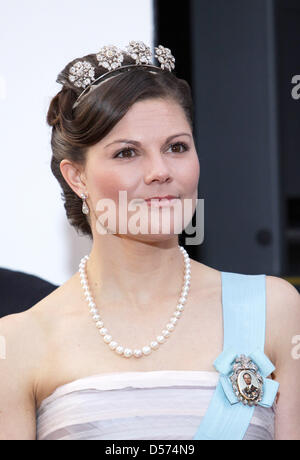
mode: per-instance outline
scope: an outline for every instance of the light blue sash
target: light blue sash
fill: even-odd
[[[248,275],[226,272],[221,272],[222,282],[223,330],[224,330],[223,351],[214,362],[214,366],[221,375],[207,411],[193,439],[198,440],[242,440],[248,427],[255,408],[244,404],[238,400],[232,388],[229,376],[232,371],[232,365],[236,356],[243,354],[251,358],[258,367],[259,372],[263,378],[263,398],[259,405],[269,408],[273,403],[279,386],[278,382],[267,378],[276,368],[264,353],[265,335],[266,300],[266,275]]]

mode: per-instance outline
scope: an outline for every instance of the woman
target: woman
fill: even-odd
[[[151,66],[149,49],[140,42],[131,42],[126,52],[104,47],[99,52],[71,61],[57,78],[64,86],[51,102],[47,119],[52,129],[52,171],[62,187],[67,217],[76,230],[93,238],[91,254],[81,261],[79,271],[60,287],[26,312],[1,319],[0,333],[6,340],[7,359],[1,361],[0,398],[0,439],[193,439],[201,421],[210,406],[219,378],[215,361],[222,351],[224,334],[222,312],[226,299],[221,272],[189,258],[178,246],[177,226],[184,228],[186,222],[173,206],[169,216],[169,232],[133,232],[129,222],[133,208],[126,209],[127,225],[125,233],[120,231],[124,218],[118,212],[121,208],[119,191],[126,192],[128,202],[153,197],[174,196],[176,204],[191,201],[195,212],[200,168],[193,137],[192,104],[189,86],[173,74],[174,60],[168,49],[156,47],[156,57],[160,58],[160,66]],[[255,416],[246,422],[244,439],[272,439],[275,421],[275,439],[300,439],[300,416],[299,363],[291,357],[291,340],[300,330],[300,308],[299,295],[293,286],[279,278],[268,275],[265,280],[266,296],[266,324],[264,353],[277,369],[272,375],[280,384],[276,407],[255,406]],[[147,231],[158,209],[158,226],[161,231],[163,211],[171,202],[167,199],[164,207],[144,206],[139,221],[147,221]],[[104,198],[116,204],[116,226],[109,221],[99,219]],[[226,397],[221,389],[219,404],[225,404]],[[246,337],[248,332],[245,328],[240,332]]]

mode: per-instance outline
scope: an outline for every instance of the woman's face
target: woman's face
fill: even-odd
[[[196,208],[200,167],[198,157],[196,152],[191,128],[180,105],[171,100],[153,99],[135,103],[109,134],[98,143],[88,149],[84,172],[88,197],[87,202],[91,210],[93,235],[95,239],[96,222],[101,215],[111,216],[102,199],[108,198],[114,202],[116,207],[115,229],[108,220],[103,218],[101,227],[109,228],[112,233],[121,234],[149,241],[161,240],[163,232],[166,238],[181,232],[189,223]],[[175,202],[182,208],[182,218],[177,208],[169,207],[152,208],[144,202],[133,209],[128,208],[128,204],[133,200],[144,199],[155,196],[165,196],[172,195],[180,198]],[[159,231],[151,231],[151,221],[154,222],[154,216],[158,216],[158,224]],[[171,226],[165,233],[162,229],[163,214]],[[120,223],[119,208],[122,209],[123,222],[126,215],[125,229],[121,230]],[[184,199],[190,202],[192,208],[184,213],[183,207]],[[120,202],[120,190],[125,194]],[[141,230],[141,222],[145,223],[147,219],[147,224]],[[139,235],[134,228],[140,228]],[[133,218],[139,214],[139,219]],[[179,224],[180,229],[175,231]]]

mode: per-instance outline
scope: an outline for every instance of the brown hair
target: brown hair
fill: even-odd
[[[76,108],[72,108],[84,88],[79,88],[69,81],[69,69],[78,61],[85,60],[91,63],[95,68],[95,79],[107,71],[99,67],[94,53],[72,61],[61,71],[56,80],[64,86],[51,101],[47,115],[47,122],[52,128],[51,145],[53,154],[51,160],[51,169],[62,189],[62,197],[68,220],[79,234],[88,235],[92,239],[92,233],[88,217],[82,213],[82,200],[69,186],[60,171],[60,163],[64,158],[84,167],[87,149],[103,139],[123,117],[134,103],[139,101],[158,98],[171,99],[178,103],[182,108],[192,129],[193,129],[193,106],[190,86],[185,80],[177,78],[174,73],[167,70],[152,73],[138,66],[107,81],[84,96]],[[135,64],[134,60],[129,56],[125,56],[122,65]]]

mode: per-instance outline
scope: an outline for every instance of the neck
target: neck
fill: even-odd
[[[159,307],[160,303],[168,299],[178,299],[183,281],[184,260],[178,246],[178,240],[177,236],[163,242],[143,242],[114,235],[106,235],[94,241],[87,267],[87,272],[90,288],[97,304],[119,308],[143,309]]]

